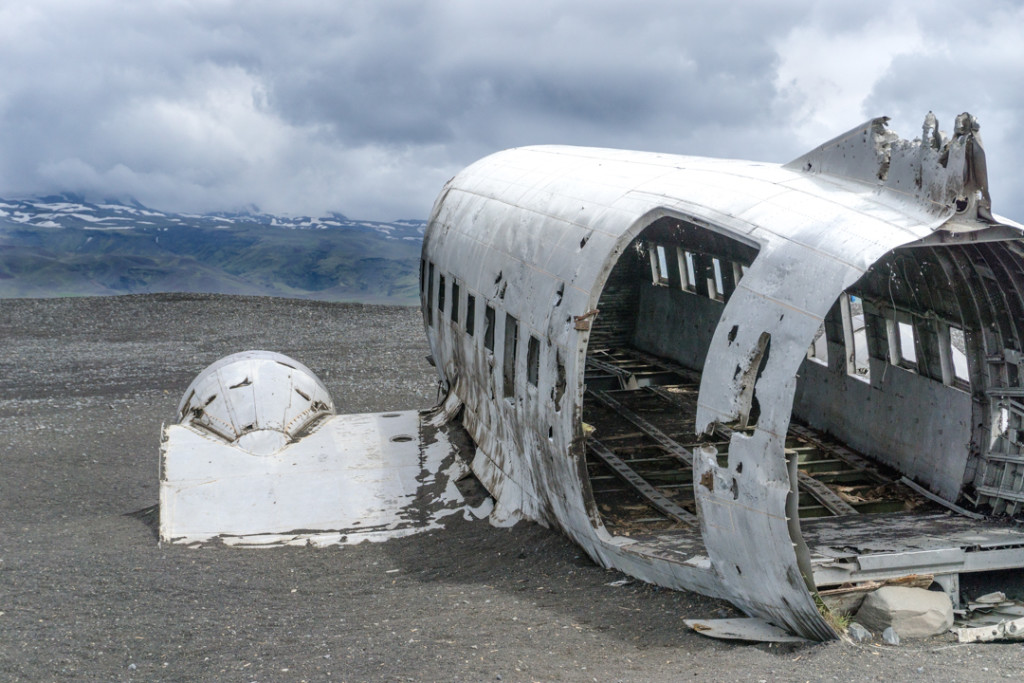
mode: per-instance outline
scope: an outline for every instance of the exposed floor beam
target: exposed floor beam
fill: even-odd
[[[673,520],[692,526],[700,526],[697,517],[679,506],[660,493],[640,475],[598,440],[590,438],[587,442],[588,449],[602,460],[619,476],[656,509]]]

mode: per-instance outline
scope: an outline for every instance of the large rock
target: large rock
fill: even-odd
[[[923,638],[941,634],[949,630],[953,623],[953,615],[952,604],[948,596],[943,592],[896,586],[885,586],[868,595],[856,615],[856,621],[875,631],[881,631],[890,626],[903,638]]]
[[[851,622],[847,629],[847,633],[853,642],[859,643],[872,641],[872,633],[862,625],[856,622]]]

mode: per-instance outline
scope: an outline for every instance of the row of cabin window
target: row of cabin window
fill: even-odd
[[[650,243],[648,247],[653,285],[671,286],[673,272],[678,275],[680,289],[697,294],[705,295],[712,299],[724,302],[731,296],[737,284],[746,272],[747,265],[737,262],[731,262],[682,248]],[[674,261],[675,271],[670,271],[670,259]]]
[[[966,354],[957,347],[965,345],[963,329],[941,321],[933,322],[906,312],[887,310],[880,315],[866,315],[861,304],[860,312],[855,312],[860,299],[845,292],[840,299],[844,346],[848,351],[846,357],[846,370],[849,375],[864,381],[870,381],[869,356],[869,331],[876,336],[876,347],[881,348],[881,331],[873,329],[881,318],[885,324],[884,342],[890,364],[941,381],[946,385],[969,389],[969,374]],[[808,359],[827,365],[827,344],[823,325],[807,352]],[[935,336],[933,360],[938,355],[939,369],[918,361],[925,344],[921,334],[922,329]]]
[[[964,336],[963,329],[939,321],[935,330],[940,373],[924,373],[917,358],[922,342],[918,330],[920,326],[931,324],[924,319],[902,312],[891,312],[885,318],[886,329],[885,342],[887,346],[889,363],[940,380],[946,385],[969,389],[969,376],[966,355],[952,341],[957,338],[962,343]],[[727,301],[747,269],[747,265],[735,262],[727,262],[678,247],[648,244],[653,284],[669,287],[672,281],[669,263],[670,250],[674,249],[680,288],[693,293],[704,294],[715,300]],[[863,313],[855,314],[851,310],[858,298],[844,293],[841,301],[843,320],[845,347],[852,350],[847,354],[846,366],[848,375],[870,382],[868,356],[867,327]],[[808,350],[807,357],[822,364],[827,364],[827,346],[823,326]]]
[[[507,312],[504,320],[503,369],[503,394],[507,399],[514,396],[516,361],[518,354],[519,327],[518,320]],[[439,319],[443,319],[446,306],[447,283],[445,275],[439,274],[436,303],[434,299],[434,264],[423,261],[421,265],[421,293],[426,289],[427,301],[427,325],[433,325],[433,312],[436,304]],[[530,335],[527,350],[527,382],[535,387],[539,384],[540,341],[536,336]],[[485,304],[483,342],[486,350],[493,355],[494,350],[496,319],[496,312],[493,306]],[[464,327],[466,335],[472,338],[475,334],[476,296],[466,292],[466,313]],[[456,279],[452,277],[451,288],[451,302],[449,315],[451,322],[458,326],[460,319],[460,285]]]

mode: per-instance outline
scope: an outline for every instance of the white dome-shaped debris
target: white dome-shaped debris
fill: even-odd
[[[269,455],[295,441],[326,416],[335,414],[333,402],[325,386],[306,366],[284,355],[269,351],[251,350],[230,355],[215,362],[200,373],[187,389],[178,407],[179,422],[215,436],[255,455]]]

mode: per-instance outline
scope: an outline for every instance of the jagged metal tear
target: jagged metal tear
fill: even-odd
[[[443,409],[431,413],[412,411],[349,415],[325,415],[334,408],[326,388],[304,365],[282,355],[262,351],[234,354],[205,369],[187,389],[179,408],[182,423],[165,427],[161,448],[160,495],[160,537],[163,542],[196,543],[217,540],[226,544],[263,546],[289,544],[333,545],[391,538],[438,528],[442,519],[464,509],[464,499],[454,483],[469,471],[445,422],[448,415]]]

